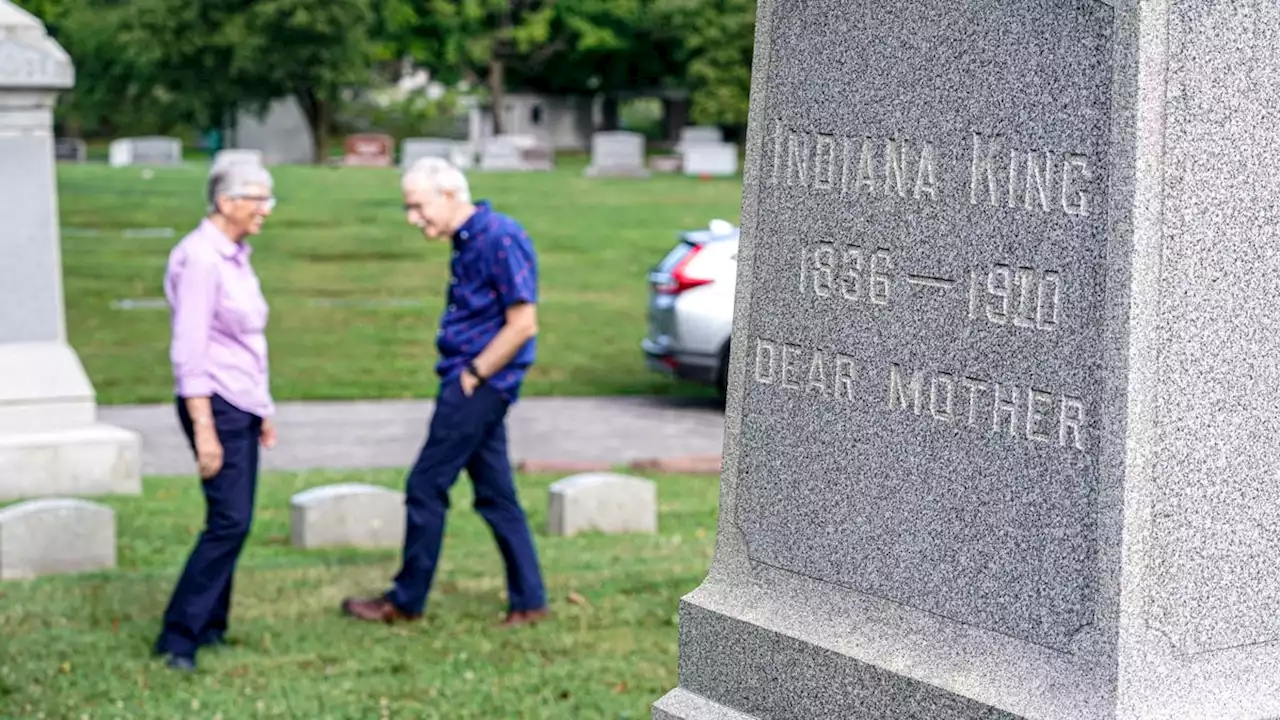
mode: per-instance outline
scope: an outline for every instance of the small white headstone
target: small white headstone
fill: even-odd
[[[550,145],[543,143],[538,143],[521,150],[521,157],[525,169],[531,171],[550,171],[554,169],[555,163],[555,154],[553,149]]]
[[[523,170],[521,159],[520,148],[513,142],[499,137],[495,137],[486,140],[481,150],[480,169],[487,171],[510,171]]]
[[[554,169],[554,153],[550,147],[530,135],[498,135],[485,140],[481,152],[480,169],[487,171],[542,171]]]
[[[652,533],[657,531],[657,491],[655,483],[647,479],[612,473],[582,473],[565,478],[554,483],[549,487],[548,530],[550,535],[569,536],[586,531],[597,531],[608,534],[633,533]]]
[[[732,176],[738,173],[738,149],[735,143],[699,143],[687,146],[683,152],[683,171],[686,176]]]
[[[715,126],[686,126],[681,129],[677,143],[675,147],[676,152],[683,153],[690,145],[705,144],[717,144],[723,142],[723,134],[720,128]]]
[[[116,529],[115,514],[111,507],[79,499],[59,498],[44,498],[19,503],[0,510],[0,580],[19,579],[114,568],[116,564]]]
[[[211,174],[218,169],[227,165],[239,163],[252,163],[260,166],[264,164],[264,156],[262,151],[254,149],[222,149],[215,155],[210,170]]]
[[[407,169],[415,162],[424,157],[441,157],[462,170],[470,169],[474,164],[474,149],[467,143],[451,139],[422,137],[424,138],[405,138],[401,144],[401,169]]]
[[[507,133],[495,136],[495,139],[510,143],[521,149],[527,149],[535,147],[541,144],[537,136],[532,134],[524,133]]]
[[[674,173],[679,172],[682,166],[682,157],[678,154],[653,155],[649,160],[649,168],[655,172],[670,173]]]
[[[136,165],[180,165],[183,160],[181,139],[161,136],[146,136],[144,137],[122,138],[112,141],[109,147],[109,165],[113,167],[122,167]]]
[[[639,133],[624,131],[596,132],[591,139],[591,164],[585,169],[584,174],[591,177],[610,176],[635,177],[647,177],[649,173],[644,164],[645,138]]]
[[[307,549],[336,547],[393,548],[402,546],[405,529],[405,515],[404,494],[384,487],[358,483],[344,483],[317,487],[295,494],[291,500],[291,543],[294,547]]]

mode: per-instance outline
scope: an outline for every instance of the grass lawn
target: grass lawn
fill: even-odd
[[[280,202],[255,246],[254,262],[273,310],[270,328],[273,390],[278,400],[424,397],[434,393],[435,334],[447,283],[447,244],[428,244],[404,221],[395,169],[280,166],[273,168]],[[526,382],[527,395],[664,394],[710,395],[711,390],[666,379],[645,369],[638,345],[646,330],[647,270],[671,247],[679,230],[704,226],[713,218],[739,220],[740,179],[707,180],[659,175],[646,181],[583,178],[584,158],[570,156],[552,173],[471,174],[473,193],[525,223],[541,256],[540,360]],[[178,168],[156,168],[149,180],[139,168],[113,169],[103,164],[58,165],[68,332],[104,404],[170,401],[167,309],[158,305],[168,251],[202,217],[206,163],[191,162]],[[171,237],[124,231],[172,227]],[[120,300],[140,300],[142,307],[115,309]]]
[[[464,477],[455,488],[442,561],[424,622],[390,627],[360,623],[340,616],[337,605],[345,594],[379,592],[398,566],[396,551],[295,551],[288,546],[288,497],[307,486],[354,480],[400,487],[400,472],[350,473],[265,474],[258,496],[256,525],[238,571],[232,610],[231,647],[202,652],[194,677],[172,673],[149,654],[169,592],[203,519],[197,482],[186,478],[148,478],[143,496],[105,499],[117,510],[119,568],[112,572],[0,583],[0,718],[309,718],[648,718],[650,704],[676,684],[676,612],[678,598],[701,582],[713,551],[718,485],[715,477],[657,477],[661,507],[658,535],[545,537],[547,477],[522,477],[520,489],[534,527],[555,616],[550,622],[509,632],[491,627],[504,610],[501,562],[486,527],[470,508],[470,488]]]

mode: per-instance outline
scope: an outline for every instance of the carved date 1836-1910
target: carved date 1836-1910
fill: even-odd
[[[1002,263],[968,271],[967,292],[956,293],[962,283],[951,277],[898,271],[893,252],[887,248],[838,242],[825,238],[807,242],[800,242],[799,292],[802,297],[839,300],[870,308],[889,306],[895,296],[894,287],[900,283],[967,298],[968,320],[1019,329],[1051,331],[1061,322],[1064,280],[1060,272]]]

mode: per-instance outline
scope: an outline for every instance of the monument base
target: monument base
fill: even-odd
[[[1073,641],[1071,651],[1054,650],[768,566],[752,564],[748,580],[711,579],[681,600],[679,626],[679,686],[653,704],[653,720],[753,720],[790,718],[1000,720],[1114,720],[1118,718],[1209,718],[1259,720],[1280,717],[1280,642],[1245,646],[1187,655],[1156,630],[1135,628],[1121,645],[1122,665],[1109,657],[1102,639],[1085,627]]]
[[[133,432],[102,423],[76,429],[35,433],[0,435],[0,501],[51,496],[93,496],[141,493],[141,437]]]
[[[697,720],[836,717],[848,720],[921,717],[955,720],[999,720],[1028,717],[1062,720],[1110,717],[1112,691],[1103,661],[1055,651],[774,568],[753,565],[751,582],[711,580],[681,600],[679,628],[679,688],[655,703],[653,719]]]
[[[756,720],[752,717],[685,690],[677,688],[669,692],[653,705],[653,720]]]
[[[75,351],[63,341],[0,344],[0,501],[51,496],[90,496],[114,494],[137,494],[141,492],[141,437],[136,433],[97,422],[94,390]]]

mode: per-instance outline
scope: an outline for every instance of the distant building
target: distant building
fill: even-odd
[[[688,93],[677,90],[638,90],[608,95],[554,95],[529,92],[510,92],[505,95],[503,113],[504,134],[533,136],[557,150],[588,150],[591,136],[597,130],[618,129],[618,104],[631,98],[654,97],[662,100],[664,120],[662,142],[673,142],[678,138],[680,130],[688,122]],[[475,146],[493,135],[493,118],[488,108],[475,101],[468,110],[468,140]]]
[[[585,150],[589,148],[591,135],[601,122],[601,99],[584,96],[559,96],[514,92],[505,95],[502,115],[504,134],[533,136],[541,143],[558,150]],[[488,108],[474,102],[468,112],[468,141],[477,146],[481,145],[485,139],[494,136],[494,119]]]

